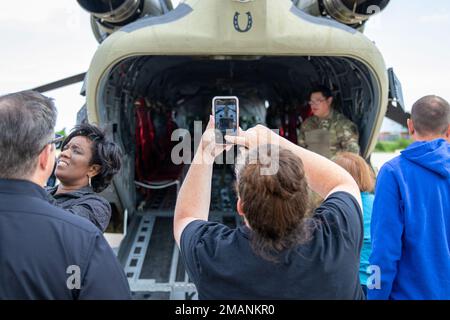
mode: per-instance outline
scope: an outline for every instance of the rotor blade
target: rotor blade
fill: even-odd
[[[41,93],[49,91],[63,87],[77,83],[83,81],[85,77],[86,73],[85,71],[84,73],[83,73],[66,78],[57,81],[41,86],[32,89],[30,90],[36,91]]]
[[[410,113],[406,112],[400,107],[392,105],[392,103],[389,103],[387,112],[386,113],[386,117],[401,125],[405,127],[407,127],[407,120],[411,117]]]

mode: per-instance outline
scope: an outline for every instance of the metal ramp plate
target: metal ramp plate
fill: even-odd
[[[176,192],[174,186],[166,189],[155,190],[154,195],[147,203],[143,211],[137,213],[134,218],[140,221],[132,238],[132,242],[125,263],[125,271],[134,299],[158,299],[193,300],[197,299],[197,294],[195,286],[189,279],[184,267],[179,250],[173,237],[173,218],[176,196]],[[236,200],[235,194],[232,188],[232,177],[227,175],[213,175],[213,189],[211,203],[211,210],[209,220],[223,223],[231,227],[235,227],[241,223],[239,216],[234,211]],[[224,181],[231,183],[226,183],[227,187],[223,187]]]

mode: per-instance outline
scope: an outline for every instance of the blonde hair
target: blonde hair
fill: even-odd
[[[366,161],[363,158],[356,154],[348,152],[341,152],[336,155],[333,159],[334,162],[349,172],[356,182],[361,192],[368,192],[372,193],[374,191],[375,181],[375,175],[373,171]]]

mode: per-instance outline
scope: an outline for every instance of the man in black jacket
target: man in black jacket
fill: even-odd
[[[88,221],[49,204],[46,193],[43,188],[54,166],[55,156],[55,148],[53,144],[54,128],[56,121],[56,110],[52,100],[35,92],[28,91],[0,97],[0,185],[0,299],[130,299],[130,291],[124,272],[113,252],[98,229]]]

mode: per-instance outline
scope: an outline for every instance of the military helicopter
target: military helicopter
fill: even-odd
[[[172,221],[175,199],[187,166],[173,164],[169,159],[174,142],[169,138],[176,127],[192,130],[194,120],[206,120],[211,111],[211,100],[216,95],[236,95],[241,99],[240,122],[243,127],[264,123],[270,127],[280,129],[280,134],[296,142],[296,130],[301,124],[298,115],[306,111],[309,90],[313,83],[325,84],[334,90],[335,107],[359,126],[361,155],[369,161],[385,116],[405,126],[408,115],[404,110],[401,86],[392,69],[386,70],[382,55],[373,42],[364,35],[365,23],[389,4],[389,0],[184,0],[174,9],[171,0],[77,0],[81,7],[90,12],[92,31],[99,44],[88,71],[35,89],[44,92],[84,80],[81,94],[86,96],[86,105],[79,111],[77,122],[92,122],[106,128],[109,135],[123,149],[123,168],[103,195],[111,202],[114,212],[109,231],[124,234],[117,256],[123,265],[132,290],[137,298],[162,299],[195,299],[196,291],[185,271],[172,235]],[[221,166],[214,174],[210,219],[232,225],[240,224],[233,208],[234,194],[232,189],[233,175]]]

